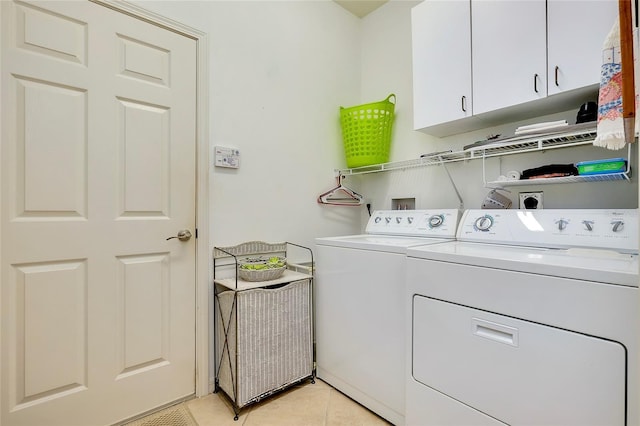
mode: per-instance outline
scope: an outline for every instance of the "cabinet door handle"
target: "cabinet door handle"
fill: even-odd
[[[465,112],[467,111],[466,106],[466,96],[462,96],[461,99],[461,108],[463,112]]]
[[[538,73],[534,74],[534,90],[537,94],[539,91],[538,92],[537,82],[538,78],[538,74],[536,74]]]
[[[555,66],[555,85],[558,86],[559,86],[558,75],[559,77],[559,67],[557,66]]]

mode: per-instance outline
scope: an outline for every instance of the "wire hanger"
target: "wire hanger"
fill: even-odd
[[[362,205],[364,201],[364,197],[356,192],[342,185],[342,180],[344,177],[339,171],[337,178],[338,185],[334,188],[318,196],[317,202],[321,204],[348,206],[358,206]]]

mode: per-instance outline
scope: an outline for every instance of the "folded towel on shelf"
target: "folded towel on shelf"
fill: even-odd
[[[624,148],[625,142],[622,95],[622,71],[619,22],[617,18],[603,45],[602,56],[603,60],[601,71],[598,106],[597,135],[593,143],[596,146],[604,147],[613,150]]]
[[[573,164],[553,164],[525,170],[521,174],[520,179],[524,180],[528,179],[532,179],[556,177],[575,176],[579,174],[577,167]]]
[[[548,130],[560,128],[568,126],[567,120],[561,120],[559,121],[547,122],[528,125],[518,127],[515,131],[515,135],[517,135],[542,132]]]

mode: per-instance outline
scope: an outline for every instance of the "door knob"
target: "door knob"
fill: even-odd
[[[173,236],[166,239],[167,241],[171,239],[177,238],[181,241],[187,241],[192,237],[192,233],[187,229],[183,230],[180,230],[177,234],[176,236]]]

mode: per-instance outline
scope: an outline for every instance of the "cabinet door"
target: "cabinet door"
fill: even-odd
[[[618,17],[618,1],[612,0],[588,1],[548,0],[548,79],[548,94],[551,95],[575,89],[598,84],[600,77],[601,57],[602,47],[608,34]]]
[[[500,1],[471,0],[473,84],[474,115],[497,110],[530,101],[546,97],[546,2],[542,0]]]
[[[414,128],[419,129],[468,117],[472,115],[471,84],[471,41],[470,18],[470,0],[462,1],[449,1],[427,0],[412,9],[413,86],[414,100]]]

